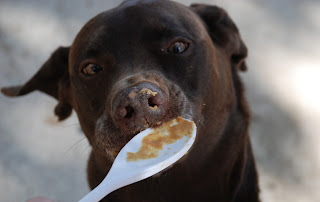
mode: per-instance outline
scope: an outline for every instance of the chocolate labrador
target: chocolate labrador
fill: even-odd
[[[257,174],[248,131],[250,117],[243,86],[238,74],[246,69],[245,59],[247,55],[247,49],[240,36],[237,28],[226,12],[220,7],[196,4],[187,7],[178,3],[166,0],[130,0],[124,2],[118,7],[99,14],[88,22],[81,30],[70,47],[61,47],[56,50],[40,69],[25,85],[5,88],[1,91],[8,96],[18,96],[39,90],[57,99],[58,103],[54,111],[60,120],[66,119],[74,109],[78,116],[81,127],[92,147],[92,151],[88,163],[88,180],[91,188],[96,187],[106,175],[117,154],[126,143],[139,132],[148,127],[155,127],[178,116],[193,120],[197,126],[197,139],[190,152],[177,163],[159,174],[137,183],[122,188],[105,197],[103,201],[127,201],[134,202],[153,201],[174,202],[181,201],[254,202],[259,201],[259,193]]]

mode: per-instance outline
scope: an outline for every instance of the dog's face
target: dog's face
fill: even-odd
[[[89,22],[80,32],[70,50],[69,68],[72,94],[74,101],[74,106],[79,116],[81,124],[91,143],[100,150],[104,149],[113,156],[136,134],[145,128],[155,126],[179,116],[194,120],[200,114],[204,91],[200,86],[207,86],[211,79],[217,80],[216,60],[211,57],[215,51],[212,43],[207,43],[210,38],[200,20],[191,10],[170,2],[162,3],[153,4],[148,3],[135,5],[125,3],[117,9],[100,14]],[[212,65],[213,68],[206,68]]]
[[[222,130],[222,126],[235,102],[235,94],[233,85],[232,68],[246,68],[243,61],[247,54],[246,49],[239,36],[237,29],[224,11],[216,7],[197,5],[187,7],[174,2],[161,0],[155,1],[138,1],[133,0],[125,2],[118,7],[103,13],[90,20],[81,30],[71,46],[67,48],[59,48],[29,82],[23,86],[2,89],[5,94],[12,96],[22,95],[35,90],[40,90],[58,99],[59,103],[55,110],[60,120],[67,118],[73,108],[77,113],[81,126],[89,141],[95,151],[112,159],[129,140],[140,131],[148,127],[154,127],[178,116],[194,120],[202,131],[201,124],[210,124],[205,128],[213,131]],[[199,133],[198,141],[208,138]]]

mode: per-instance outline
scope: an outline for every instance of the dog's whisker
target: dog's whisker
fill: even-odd
[[[80,126],[79,122],[78,124],[73,124],[65,126],[60,126],[63,128],[67,128],[71,127]]]
[[[88,144],[85,149],[80,153],[83,154],[90,148],[90,145]]]
[[[67,153],[79,143],[85,139],[86,139],[86,137],[82,137],[82,138],[72,145],[65,153],[66,154]]]

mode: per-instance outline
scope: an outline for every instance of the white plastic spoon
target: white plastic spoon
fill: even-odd
[[[157,173],[171,165],[177,161],[186,154],[194,142],[196,137],[196,125],[191,121],[178,117],[154,129],[149,128],[139,133],[125,145],[117,156],[109,172],[103,181],[94,189],[78,202],[97,202],[113,191],[125,186],[147,178]]]

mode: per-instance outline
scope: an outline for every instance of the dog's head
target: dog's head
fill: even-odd
[[[70,47],[61,47],[56,50],[38,72],[25,85],[1,89],[4,94],[10,96],[18,96],[27,94],[37,89],[56,98],[59,102],[55,109],[55,113],[60,120],[67,118],[73,109],[76,111],[82,128],[94,150],[110,157],[114,157],[125,144],[138,132],[148,127],[153,127],[179,116],[194,120],[201,131],[201,124],[208,124],[207,128],[214,131],[219,129],[237,101],[233,80],[233,71],[246,69],[244,60],[247,55],[247,50],[240,37],[236,27],[225,11],[215,6],[195,5],[188,7],[174,2],[163,0],[146,0],[142,1],[132,0],[123,3],[118,7],[100,14],[89,21],[81,30]],[[199,139],[207,139],[200,134]]]

